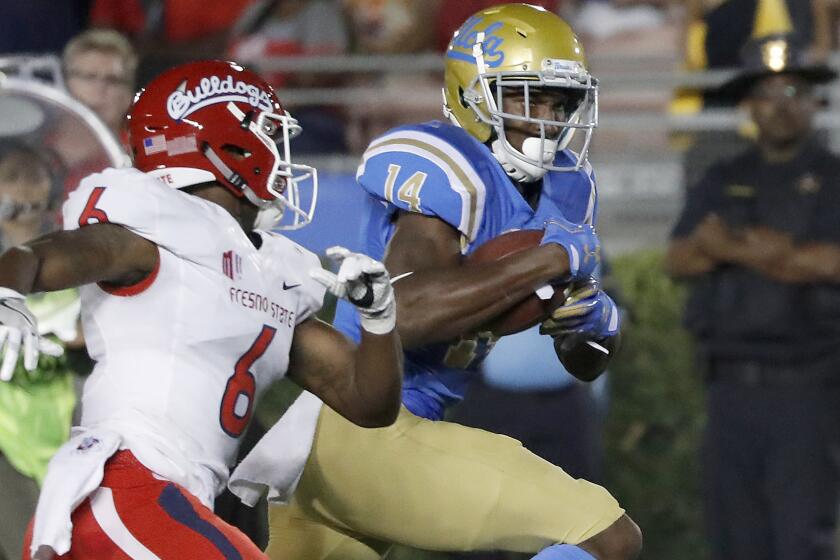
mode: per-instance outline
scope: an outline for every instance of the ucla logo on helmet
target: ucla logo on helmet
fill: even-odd
[[[242,102],[264,111],[271,111],[273,107],[270,94],[254,85],[241,80],[234,80],[231,75],[221,78],[214,76],[202,78],[197,86],[191,90],[186,88],[186,80],[174,91],[167,97],[167,112],[174,120],[179,120],[202,108],[216,103],[229,102]]]
[[[505,39],[495,34],[503,26],[503,22],[494,22],[481,29],[483,19],[479,16],[474,16],[466,21],[453,39],[451,46],[446,53],[447,57],[474,63],[475,59],[472,53],[479,33],[484,32],[483,54],[485,64],[490,68],[498,67],[503,63],[505,56],[501,49]]]

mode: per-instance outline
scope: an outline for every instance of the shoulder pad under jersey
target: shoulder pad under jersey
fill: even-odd
[[[265,245],[259,251],[266,252],[269,259],[282,265],[284,279],[282,289],[295,289],[299,297],[296,313],[296,320],[298,324],[310,316],[319,311],[323,304],[326,289],[323,285],[312,278],[309,273],[313,269],[322,267],[319,257],[314,253],[283,235],[278,233],[259,231]]]
[[[164,248],[182,257],[193,259],[216,248],[206,240],[216,237],[227,222],[232,222],[233,218],[222,208],[172,188],[160,180],[133,168],[119,169],[109,168],[99,173],[95,173],[82,180],[79,187],[70,194],[63,207],[63,224],[65,229],[70,230],[98,223],[111,223],[120,225]]]
[[[596,225],[598,200],[595,174],[590,162],[586,161],[577,171],[553,171],[548,174],[545,183],[546,192],[551,200],[562,209],[564,217],[574,222]],[[567,149],[558,153],[554,164],[563,167],[574,167],[577,163],[578,157],[576,153]]]
[[[490,151],[459,128],[440,121],[396,128],[374,140],[365,151],[357,173],[357,181],[366,192],[393,208],[438,217],[456,228],[470,240],[474,239],[481,223],[489,180],[487,158],[492,158]]]

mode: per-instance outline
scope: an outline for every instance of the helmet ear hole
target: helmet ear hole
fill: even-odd
[[[220,148],[222,151],[233,156],[234,159],[238,160],[242,160],[250,157],[251,153],[247,150],[239,146],[232,144],[223,144]]]
[[[459,86],[458,91],[458,100],[460,104],[464,109],[469,108],[469,106],[465,99],[464,94],[464,88]]]

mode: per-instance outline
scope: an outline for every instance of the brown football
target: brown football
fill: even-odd
[[[556,287],[553,296],[547,300],[540,299],[535,292],[497,317],[479,330],[492,332],[497,336],[502,336],[520,332],[541,322],[547,318],[551,311],[563,303],[564,296],[562,287]],[[520,251],[539,246],[543,236],[543,230],[514,230],[495,237],[480,246],[465,258],[465,265],[490,262],[504,258]]]

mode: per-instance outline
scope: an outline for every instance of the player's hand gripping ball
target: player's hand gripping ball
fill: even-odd
[[[497,337],[517,333],[540,323],[549,317],[551,312],[565,302],[565,295],[562,286],[547,286],[540,291],[548,299],[542,299],[535,291],[479,330],[493,332]],[[524,250],[540,246],[544,236],[543,230],[514,230],[493,238],[480,246],[465,258],[465,265],[493,262]]]

